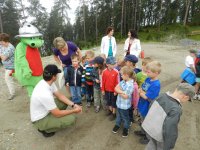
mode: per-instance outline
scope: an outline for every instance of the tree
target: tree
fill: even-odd
[[[18,35],[19,26],[18,21],[19,20],[17,11],[14,7],[15,0],[8,0],[4,2],[6,3],[5,4],[3,8],[2,9],[2,18],[3,22],[2,20],[3,29],[4,29],[3,31],[11,36],[11,42],[15,41],[14,40],[14,36]]]
[[[32,23],[38,28],[40,32],[44,33],[47,27],[48,19],[48,15],[45,7],[44,7],[40,4],[40,0],[27,0],[30,2],[30,6],[27,8],[26,9],[30,17],[31,16],[33,18]]]
[[[183,25],[186,26],[188,16],[190,4],[190,0],[185,0],[186,5],[186,9],[185,14]]]
[[[121,15],[121,38],[123,34],[123,27],[124,13],[124,0],[122,0],[122,4]]]
[[[59,16],[61,16],[63,23],[64,24],[66,23],[64,22],[69,22],[70,20],[68,16],[68,12],[67,12],[70,8],[70,6],[68,4],[69,0],[55,0],[55,6],[54,4],[55,8],[54,6],[55,11],[57,11]]]

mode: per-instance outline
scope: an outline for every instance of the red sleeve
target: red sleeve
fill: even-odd
[[[101,90],[104,91],[105,91],[105,71],[103,71],[102,74],[102,85]]]
[[[116,74],[116,81],[115,79],[116,83],[115,81],[115,87],[119,84],[120,80],[119,72],[117,70],[116,72],[117,76]]]

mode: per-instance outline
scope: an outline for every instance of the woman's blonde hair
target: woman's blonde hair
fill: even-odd
[[[54,39],[53,44],[55,48],[60,49],[64,48],[66,45],[66,44],[65,40],[61,37],[58,37]]]

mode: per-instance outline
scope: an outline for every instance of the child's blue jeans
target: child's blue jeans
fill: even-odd
[[[129,109],[125,110],[123,109],[117,108],[117,114],[116,121],[116,125],[120,127],[123,120],[124,126],[124,128],[129,129],[130,124]]]
[[[90,103],[93,101],[93,85],[90,85],[86,84],[86,98],[87,102],[91,102]]]
[[[75,103],[80,103],[81,101],[81,86],[70,86],[70,92],[72,97],[72,101]]]

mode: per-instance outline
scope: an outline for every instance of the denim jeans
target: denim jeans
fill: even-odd
[[[92,102],[93,96],[93,85],[90,85],[86,84],[86,98],[87,102]]]
[[[63,67],[64,77],[66,82],[67,76],[68,73],[67,72],[67,67],[65,67],[67,66]]]
[[[72,101],[75,103],[80,103],[81,101],[81,87],[79,86],[70,86],[70,92],[72,97]]]
[[[118,108],[117,109],[117,114],[116,121],[116,125],[120,127],[121,125],[122,120],[124,123],[124,128],[129,129],[130,123],[129,113],[129,109],[125,110]]]
[[[133,122],[134,121],[133,114],[133,105],[131,105],[131,107],[129,109],[129,114],[130,122]]]

